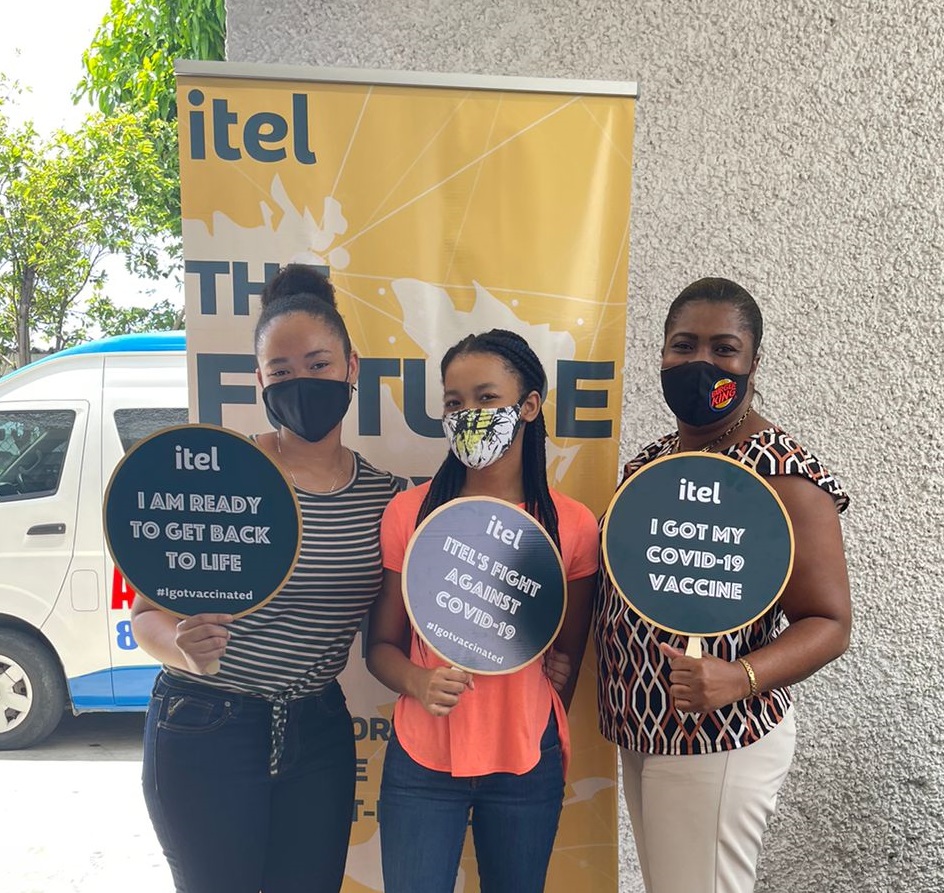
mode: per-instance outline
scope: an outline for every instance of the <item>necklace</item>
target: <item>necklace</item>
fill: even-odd
[[[749,406],[745,412],[740,416],[736,422],[719,436],[703,447],[699,448],[698,452],[708,452],[721,443],[731,434],[740,428],[752,411],[752,406]],[[675,453],[680,452],[680,438],[676,444]]]
[[[324,491],[313,491],[323,493],[333,493],[335,490],[346,463],[343,463],[334,477],[329,488]],[[281,458],[283,455],[281,440],[281,427],[276,430],[277,438],[277,452]],[[294,485],[295,486],[300,488],[293,470],[286,466],[286,469]]]

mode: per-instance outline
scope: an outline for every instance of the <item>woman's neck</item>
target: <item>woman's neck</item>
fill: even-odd
[[[691,427],[678,419],[679,441],[678,452],[696,451],[721,451],[739,442],[749,436],[769,426],[768,422],[762,417],[748,404],[711,426]]]
[[[493,464],[480,469],[467,469],[465,482],[459,494],[464,497],[475,496],[489,496],[517,504],[524,502],[523,467],[520,443],[515,443],[504,456]]]
[[[288,430],[283,428],[276,432],[277,448],[278,453],[288,462],[296,461],[308,465],[322,467],[336,465],[347,451],[341,442],[341,426],[339,425],[318,442],[310,442]]]

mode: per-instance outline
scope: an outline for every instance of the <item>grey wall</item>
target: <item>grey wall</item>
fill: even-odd
[[[634,386],[624,408],[624,455],[671,424],[659,394],[656,354],[662,317],[670,299],[692,279],[710,274],[734,277],[756,294],[770,329],[759,379],[768,414],[809,445],[840,475],[855,500],[844,524],[856,611],[854,642],[846,657],[798,687],[800,745],[762,861],[760,890],[817,893],[824,891],[936,891],[944,889],[944,765],[938,696],[944,690],[941,429],[944,324],[941,311],[944,198],[944,6],[896,0],[787,0],[775,5],[736,0],[557,0],[553,3],[473,0],[266,0],[228,0],[229,60],[639,81],[626,374]],[[640,889],[630,844],[624,851],[624,892]]]

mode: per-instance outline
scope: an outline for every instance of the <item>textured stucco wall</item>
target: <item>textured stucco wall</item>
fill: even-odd
[[[942,624],[942,430],[944,327],[941,310],[944,200],[944,5],[903,0],[792,0],[770,5],[737,0],[604,0],[413,2],[406,0],[228,0],[229,60],[639,81],[627,344],[624,455],[671,423],[659,395],[656,354],[664,309],[681,287],[703,274],[727,275],[747,285],[764,308],[769,331],[759,381],[768,414],[808,444],[838,473],[855,498],[844,525],[858,621],[847,657],[798,687],[800,745],[762,861],[760,890],[796,893],[944,890],[944,763],[938,699],[944,688]],[[624,892],[641,889],[629,845],[624,853]]]

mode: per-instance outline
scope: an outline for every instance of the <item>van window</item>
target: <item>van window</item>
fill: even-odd
[[[115,411],[114,418],[119,437],[125,453],[140,440],[164,428],[186,424],[188,420],[188,409],[175,407],[173,408],[123,408]]]
[[[55,494],[58,489],[69,441],[76,417],[75,412],[70,410],[42,410],[14,411],[0,411],[0,501],[4,502],[27,498],[36,498]]]

